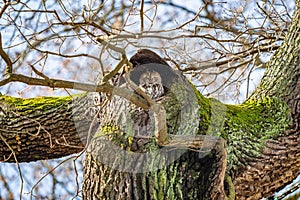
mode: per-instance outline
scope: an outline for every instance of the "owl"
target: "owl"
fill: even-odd
[[[141,75],[139,79],[139,86],[151,99],[155,100],[162,96],[164,94],[164,90],[162,82],[162,79],[159,73],[155,71],[149,72],[151,71],[147,71]]]
[[[162,97],[165,91],[163,84],[162,78],[160,74],[161,72],[158,68],[162,69],[169,66],[162,58],[152,51],[145,49],[140,49],[135,55],[131,57],[130,61],[133,65],[130,72],[130,79],[144,91],[148,96],[154,100],[160,97]],[[92,105],[90,109],[91,116],[96,116],[100,119],[104,111],[101,107],[110,99],[107,94],[100,92],[91,92]],[[112,85],[129,89],[124,77],[125,77],[125,71],[123,70],[122,72],[117,74],[109,81]],[[157,64],[164,65],[163,66],[157,66]],[[120,99],[117,101],[121,101]]]
[[[129,73],[127,77],[149,96],[153,100],[163,105],[167,113],[167,122],[168,132],[172,134],[182,134],[194,132],[192,128],[197,129],[199,120],[197,119],[198,105],[198,101],[193,95],[193,89],[183,75],[175,71],[159,56],[151,50],[141,49],[129,60],[133,65],[130,71],[122,73]],[[154,137],[155,125],[154,114],[151,109],[144,109],[139,107],[122,97],[115,95],[108,96],[108,95],[101,93],[94,94],[94,105],[98,110],[99,129],[109,126],[117,127],[118,130],[127,135],[133,137],[131,144],[131,150],[136,151],[142,151],[145,145]],[[125,79],[125,74],[121,74],[116,75],[113,85],[133,91],[132,93],[138,94]]]

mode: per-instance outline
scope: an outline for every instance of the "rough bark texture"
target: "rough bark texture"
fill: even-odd
[[[239,171],[238,176],[235,177],[234,182],[238,199],[259,199],[263,197],[268,197],[298,176],[300,172],[300,140],[299,136],[300,104],[300,54],[299,50],[300,34],[300,13],[298,4],[298,9],[294,16],[293,22],[289,30],[289,33],[285,41],[268,65],[269,67],[259,87],[253,95],[251,99],[263,98],[267,96],[275,96],[283,100],[289,106],[292,119],[290,126],[282,135],[267,141],[265,147],[260,155],[253,159],[246,167]]]
[[[84,109],[79,106],[85,102],[85,98],[80,98],[73,100],[68,97],[62,97],[58,98],[52,97],[44,97],[28,99],[14,98],[0,95],[0,161],[5,162],[26,162],[56,158],[58,158],[75,153],[80,152],[84,146],[84,140],[89,129],[89,121],[83,118],[82,113]]]
[[[129,159],[124,150],[112,148],[110,141],[104,139],[103,137],[97,138],[92,142],[91,152],[87,154],[85,165],[85,178],[83,183],[84,199],[181,199],[224,199],[225,195],[223,182],[225,174],[226,158],[225,144],[223,139],[212,137],[204,143],[205,138],[200,136],[198,138],[193,137],[189,139],[181,139],[173,144],[169,144],[165,149],[151,158],[147,152],[138,154],[133,158]],[[106,159],[111,162],[107,165]],[[180,140],[181,145],[177,144]]]
[[[275,55],[269,64],[269,68],[259,87],[248,101],[238,106],[226,106],[225,119],[216,107],[222,108],[222,104],[212,100],[207,101],[200,98],[199,103],[209,116],[207,122],[203,122],[200,127],[207,127],[206,132],[216,136],[222,137],[227,140],[227,161],[226,172],[233,180],[236,195],[235,199],[258,199],[269,196],[291,181],[299,174],[300,152],[298,135],[299,131],[299,114],[300,110],[299,95],[299,84],[300,68],[298,44],[300,40],[299,33],[299,10],[298,10],[285,42]],[[85,173],[84,191],[88,191],[84,197],[88,199],[94,197],[98,194],[98,198],[109,199],[133,199],[137,198],[152,199],[156,193],[157,189],[144,186],[145,180],[153,180],[152,175],[148,173],[137,175],[114,170],[104,166],[92,154],[88,155],[86,162],[87,166]],[[174,190],[172,194],[176,194],[175,199],[215,199],[234,198],[230,181],[223,186],[227,195],[216,195],[203,184],[194,185],[194,189],[199,192],[206,191],[203,195],[189,196],[188,190],[181,190],[182,196]],[[192,151],[188,151],[182,156],[191,158],[182,163],[182,158],[170,165],[171,169],[178,165],[189,166],[192,170],[195,165]],[[203,170],[209,173],[211,177],[223,177],[219,171],[214,171],[212,167],[198,168],[198,173],[205,174]],[[98,184],[90,184],[90,180],[100,180],[115,187],[107,189]],[[162,182],[156,179],[155,184],[159,183],[159,188],[169,188],[170,177],[167,182]],[[124,177],[120,183],[106,177]],[[164,191],[161,197],[157,199],[169,199],[168,192]],[[220,130],[217,126],[210,125],[223,123]],[[207,157],[197,160],[197,163],[202,163]],[[181,174],[181,178],[185,181],[189,178]],[[206,115],[200,110],[201,120]],[[214,112],[219,117],[211,119]],[[136,188],[144,191],[135,193]],[[164,174],[169,174],[169,167]],[[92,190],[98,191],[93,195]],[[94,171],[100,167],[101,171]],[[123,191],[130,191],[127,195]],[[190,160],[193,165],[188,165]],[[178,181],[180,186],[182,182]],[[211,181],[213,179],[205,179]]]
[[[204,132],[213,136],[189,136],[188,134],[174,141],[170,140],[175,152],[184,149],[188,150],[180,157],[164,169],[162,175],[167,176],[162,180],[168,180],[172,182],[168,176],[170,169],[174,169],[174,166],[180,166],[179,171],[187,167],[195,170],[192,166],[197,165],[194,163],[199,163],[203,167],[198,167],[198,175],[188,176],[184,176],[178,172],[181,177],[180,181],[176,179],[181,196],[168,196],[168,192],[164,191],[163,195],[156,199],[219,199],[234,198],[234,188],[229,177],[238,177],[241,169],[246,174],[245,168],[260,155],[266,141],[280,136],[286,129],[291,121],[288,107],[285,103],[278,99],[267,98],[263,100],[253,100],[238,106],[224,105],[220,101],[205,99],[201,94],[197,93],[201,107],[198,112],[202,119],[199,127],[207,127],[199,129],[199,134]],[[141,156],[146,153],[156,153],[166,147],[160,147],[153,143],[148,143],[143,149],[139,149],[142,154],[129,163],[124,163],[127,159],[126,154],[136,153],[131,148],[132,141],[136,141],[118,129],[105,127],[101,129],[98,134],[91,143],[91,148],[87,153],[83,191],[88,192],[83,196],[88,199],[96,196],[101,199],[123,199],[123,197],[117,195],[119,191],[120,195],[124,195],[121,191],[126,190],[130,190],[125,199],[152,199],[156,192],[155,188],[139,188],[148,195],[135,197],[132,186],[144,185],[141,178],[136,178],[135,174],[139,172],[138,167],[146,168],[151,167],[152,162],[146,162],[147,158]],[[222,137],[227,140],[227,159],[223,156],[221,148],[210,143],[210,140],[205,140],[205,137],[219,138],[216,140],[221,140]],[[182,188],[181,182],[189,182],[193,176],[198,184],[194,184],[191,193],[195,192],[194,196]],[[208,156],[200,156],[193,153],[193,149],[203,150],[203,147],[208,152]],[[152,174],[144,170],[144,174],[138,176],[143,176],[145,180],[160,180],[151,176]],[[163,188],[169,188],[169,181],[159,181],[159,186]],[[114,179],[115,175],[118,177],[130,176],[124,183]],[[173,158],[170,154],[165,154],[163,160]],[[215,190],[206,188],[209,187],[204,182],[214,186]],[[203,120],[205,114],[210,113],[207,120]],[[119,163],[126,164],[127,168],[125,166],[120,169]],[[225,170],[228,175],[224,183],[224,176]],[[111,191],[118,186],[124,189],[118,189]],[[101,183],[105,183],[103,188],[99,187]],[[220,188],[221,192],[217,192],[216,188]],[[129,187],[125,190],[123,184]],[[101,181],[94,184],[94,180]],[[187,168],[185,172],[190,174]],[[110,144],[105,143],[110,140]],[[219,169],[215,170],[216,165]],[[114,187],[110,188],[111,183]],[[171,195],[175,194],[174,190]],[[221,161],[224,165],[220,165]],[[218,184],[213,180],[217,180]],[[93,191],[97,191],[94,195]],[[197,140],[202,141],[197,143]],[[212,157],[214,161],[210,160]]]

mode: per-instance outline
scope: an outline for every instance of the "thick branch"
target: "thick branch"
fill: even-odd
[[[72,100],[71,98],[67,97],[56,98],[52,97],[43,97],[28,99],[14,98],[0,95],[0,162],[26,162],[56,158],[58,158],[82,151],[85,143],[87,133],[90,127],[90,121],[85,118],[84,113],[86,108],[82,106],[86,97],[83,97]]]

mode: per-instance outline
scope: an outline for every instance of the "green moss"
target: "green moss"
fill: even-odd
[[[227,140],[228,165],[228,169],[233,170],[240,166],[244,165],[252,158],[259,155],[265,144],[266,140],[282,135],[291,123],[290,109],[286,103],[277,98],[273,98],[267,97],[263,99],[255,100],[250,100],[240,105],[226,105],[217,100],[206,98],[195,89],[198,100],[200,106],[199,113],[201,119],[199,123],[200,128],[199,130],[199,134],[212,135],[221,137]]]
[[[105,135],[110,135],[116,133],[118,133],[120,131],[118,127],[116,126],[114,126],[106,125],[102,127],[101,128],[94,137],[97,137]]]
[[[229,175],[241,166],[245,166],[250,160],[259,155],[265,144],[266,140],[274,138],[283,134],[291,122],[290,111],[286,103],[277,98],[267,98],[256,100],[247,101],[240,105],[226,105],[215,99],[206,98],[202,95],[194,88],[198,101],[199,106],[197,112],[200,118],[199,123],[199,134],[211,135],[224,138],[227,142],[227,168]],[[149,169],[151,178],[149,184],[151,188],[154,199],[173,199],[177,197],[184,199],[183,193],[181,188],[182,180],[178,179],[181,175],[178,166],[175,162],[168,166],[160,168],[158,171],[154,171],[157,165],[157,160],[164,164],[166,158],[155,155],[159,158],[152,163],[153,171],[150,165]],[[105,137],[114,142],[122,148],[130,151],[130,147],[134,141],[133,133],[128,133],[133,130],[128,129],[126,134],[114,126],[105,125],[96,136]],[[175,113],[167,113],[168,120],[172,120],[173,117],[177,115],[180,110],[178,105],[178,101],[171,101],[176,95],[176,93],[169,95],[170,102],[164,102],[167,112],[177,112]],[[143,147],[144,152],[155,154],[159,149],[154,139],[150,139],[148,143]],[[203,171],[189,171],[191,177],[200,177],[206,174],[199,174]],[[191,192],[187,197],[192,199],[196,194]],[[212,151],[205,156],[208,159],[213,156]],[[228,182],[228,187],[232,187],[231,182],[227,177],[226,181]],[[169,129],[173,133],[181,129]],[[168,125],[176,124],[175,120]],[[144,188],[149,183],[143,183]],[[180,167],[185,168],[184,163]],[[175,97],[180,100],[182,97]],[[234,191],[230,192],[233,196]]]
[[[208,131],[211,117],[211,112],[212,104],[210,99],[209,98],[205,98],[197,89],[192,83],[191,86],[193,89],[195,93],[198,100],[198,104],[200,105],[198,113],[199,117],[200,115],[199,128],[199,134],[205,135],[207,132]]]
[[[223,130],[220,136],[227,140],[228,164],[229,169],[234,169],[239,166],[245,164],[250,159],[260,154],[261,151],[264,146],[266,140],[280,136],[287,129],[291,122],[290,110],[287,104],[276,98],[270,98],[268,97],[262,100],[248,101],[243,104],[235,106],[233,105],[227,105],[226,117]]]
[[[149,177],[151,177],[152,176],[150,185],[153,189],[153,199],[159,200],[164,199],[183,199],[183,196],[181,190],[181,185],[182,181],[180,179],[181,176],[177,174],[178,172],[178,167],[179,163],[178,162],[174,162],[168,166],[164,166],[157,171],[148,172],[150,173]],[[161,157],[164,161],[161,160],[162,162],[167,161]],[[176,188],[175,190],[173,189]]]
[[[177,177],[181,177],[177,174],[178,172],[178,165],[179,164],[175,163],[171,165],[170,165],[169,169],[169,173],[168,180],[170,185],[171,186],[167,188],[167,192],[166,194],[169,200],[170,199],[175,199],[175,197],[180,198],[178,199],[183,199],[180,187],[182,181],[177,179],[179,178]],[[179,195],[174,193],[174,188],[175,188],[176,192],[179,192]],[[176,186],[174,187],[172,186]]]
[[[67,105],[72,99],[73,98],[69,96],[63,97],[46,97],[26,98],[22,98],[12,97],[4,95],[3,95],[1,96],[0,97],[0,101],[5,103],[8,107],[10,109],[16,109],[19,113],[26,112],[34,112],[36,111],[45,112],[63,105]]]
[[[198,100],[199,129],[198,134],[211,135],[224,138],[227,142],[228,164],[228,169],[233,170],[240,166],[246,165],[247,162],[254,157],[259,155],[265,144],[266,140],[279,136],[287,129],[291,121],[290,111],[287,104],[277,98],[266,98],[258,100],[250,100],[240,105],[226,105],[215,99],[206,98],[198,92],[194,86],[193,88]],[[133,141],[133,133],[116,133],[120,130],[111,129],[105,131],[108,135],[112,132],[114,132],[115,141],[122,146],[122,143],[130,147]],[[172,121],[168,125],[174,124],[171,119],[178,113],[177,109],[172,108],[172,103],[177,105],[175,101],[171,101],[171,103],[166,100],[165,105],[167,112],[177,112],[175,113],[167,113],[167,119]],[[145,145],[144,152],[155,152],[158,148],[154,139]],[[173,133],[182,134],[177,129],[168,128],[169,133]],[[171,99],[174,97],[170,95]]]

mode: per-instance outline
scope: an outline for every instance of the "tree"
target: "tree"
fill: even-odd
[[[298,175],[298,152],[297,143],[299,116],[299,58],[298,53],[299,1],[291,22],[283,15],[279,14],[274,2],[257,3],[257,7],[265,17],[260,28],[252,28],[253,24],[247,22],[244,16],[250,3],[238,7],[224,18],[217,9],[226,9],[231,5],[206,1],[202,3],[197,11],[173,2],[163,1],[158,3],[142,1],[132,3],[124,2],[108,2],[86,4],[80,3],[70,6],[65,4],[53,5],[49,2],[41,2],[36,8],[28,3],[18,2],[3,2],[0,16],[8,26],[2,29],[7,33],[13,28],[12,40],[2,33],[0,54],[5,64],[5,75],[0,83],[3,86],[15,81],[52,88],[76,89],[92,92],[100,92],[115,95],[145,109],[157,104],[141,93],[136,93],[110,84],[110,79],[126,65],[131,65],[127,57],[132,48],[147,46],[154,50],[163,44],[166,60],[183,73],[191,75],[196,86],[203,82],[201,87],[179,88],[187,93],[193,93],[199,107],[196,108],[199,127],[197,135],[193,135],[191,119],[184,121],[188,128],[177,137],[172,137],[168,143],[160,139],[160,132],[145,146],[144,153],[156,153],[150,163],[142,153],[125,163],[117,163],[119,153],[125,153],[109,147],[112,143],[131,153],[130,146],[135,138],[113,126],[106,126],[96,130],[95,118],[90,118],[86,112],[91,107],[89,94],[81,94],[56,97],[17,98],[1,94],[0,137],[1,158],[3,162],[25,162],[56,158],[86,151],[86,155],[82,195],[84,199],[95,198],[177,198],[218,199],[222,198],[257,199],[271,195]],[[228,105],[214,99],[204,97],[197,89],[204,89],[217,92],[227,87],[231,87],[232,82],[241,83],[245,77],[249,81],[250,75],[244,75],[247,71],[251,73],[257,67],[265,67],[266,71],[260,84],[250,96],[240,105]],[[98,84],[59,80],[46,75],[49,62],[67,67],[76,65],[83,56],[99,61],[103,81]],[[166,27],[170,26],[168,19],[160,19],[158,13],[161,5],[167,13],[170,6],[192,18],[166,30],[154,30],[153,24],[161,24]],[[205,47],[212,49],[208,56],[218,61],[201,63],[193,56],[199,56],[198,50]],[[214,69],[222,69],[218,74],[227,73],[229,78],[218,80],[226,86],[220,88],[215,83],[208,89],[209,81],[218,79]],[[85,53],[78,46],[89,48],[94,43],[102,48],[98,57],[93,54]],[[170,98],[161,103],[170,116],[167,120],[173,119],[173,106],[168,107],[174,98]],[[262,52],[270,52],[277,50],[268,63],[264,63]],[[113,69],[106,72],[107,58],[120,60],[112,62]],[[37,20],[36,25],[27,27],[27,23]],[[195,38],[202,41],[195,47],[193,42]],[[182,53],[178,60],[172,60],[177,53]],[[281,1],[281,7],[288,11],[288,7]],[[79,50],[74,54],[67,53],[73,49]],[[136,33],[132,24],[140,28]],[[131,171],[139,167],[144,171]],[[22,38],[14,37],[17,31]],[[36,74],[38,78],[30,75],[30,72]],[[136,14],[140,20],[133,20]],[[26,63],[30,70],[23,68]],[[131,167],[129,172],[123,167]],[[213,76],[204,76],[207,72]],[[88,72],[86,65],[83,71]],[[170,50],[173,44],[176,48]],[[5,48],[4,41],[8,44]],[[195,50],[188,45],[194,46]]]

